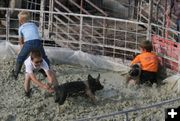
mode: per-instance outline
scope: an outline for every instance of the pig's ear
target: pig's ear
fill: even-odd
[[[99,73],[97,79],[99,82],[100,76],[100,74]]]
[[[88,76],[88,80],[92,80],[94,78],[89,74]]]

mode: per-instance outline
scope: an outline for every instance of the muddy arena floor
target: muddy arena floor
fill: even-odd
[[[167,89],[165,85],[158,87],[154,84],[153,87],[138,86],[128,87],[125,86],[125,77],[121,73],[110,71],[85,68],[79,66],[67,65],[52,65],[52,67],[55,71],[59,84],[71,81],[75,81],[79,79],[83,80],[87,79],[88,74],[90,74],[96,78],[99,72],[101,75],[100,82],[104,85],[104,89],[97,92],[96,96],[98,100],[95,104],[91,102],[91,100],[85,97],[80,97],[82,96],[68,98],[63,105],[60,106],[54,102],[54,98],[53,95],[49,95],[46,91],[40,89],[35,86],[32,86],[32,97],[29,99],[25,97],[24,92],[23,86],[24,74],[20,74],[18,80],[11,79],[11,72],[14,62],[9,59],[5,60],[1,60],[0,83],[0,121],[72,121],[76,120],[100,115],[109,114],[112,112],[120,111],[124,110],[152,104],[160,102],[168,99],[172,99],[180,96],[180,94],[167,91]],[[130,113],[129,118],[134,121],[145,121],[149,120],[158,121],[164,121],[164,113],[162,108],[154,108],[152,109],[146,110]],[[124,115],[113,116],[99,120],[106,121],[119,121],[124,120]],[[48,80],[43,79],[42,75],[38,74],[38,78],[43,80],[45,82]],[[173,106],[180,105],[180,101],[173,104]],[[165,105],[164,108],[171,105]],[[24,72],[24,67],[21,71]]]

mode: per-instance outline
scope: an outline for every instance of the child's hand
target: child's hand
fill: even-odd
[[[46,90],[50,93],[53,93],[54,91],[54,89],[50,88]]]
[[[50,93],[54,92],[54,88],[53,90],[49,85],[44,85],[44,89],[45,89]]]

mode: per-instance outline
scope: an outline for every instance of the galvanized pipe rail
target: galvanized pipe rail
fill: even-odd
[[[125,121],[129,121],[128,114],[132,112],[141,111],[147,109],[155,108],[159,107],[159,108],[164,105],[169,103],[173,103],[179,101],[180,101],[180,97],[179,97],[175,99],[172,99],[168,100],[153,104],[144,106],[142,106],[138,108],[129,109],[121,111],[113,112],[109,114],[97,116],[92,117],[88,118],[84,118],[75,120],[76,121],[84,121],[95,120],[95,119],[97,120],[107,118],[112,116],[121,115],[125,115]]]

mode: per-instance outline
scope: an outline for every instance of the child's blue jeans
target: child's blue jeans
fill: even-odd
[[[17,63],[22,63],[20,64],[24,63],[24,62],[29,55],[32,49],[39,49],[41,53],[43,58],[47,63],[49,66],[49,61],[46,55],[42,44],[40,40],[36,39],[37,40],[30,40],[25,42],[17,58]]]

